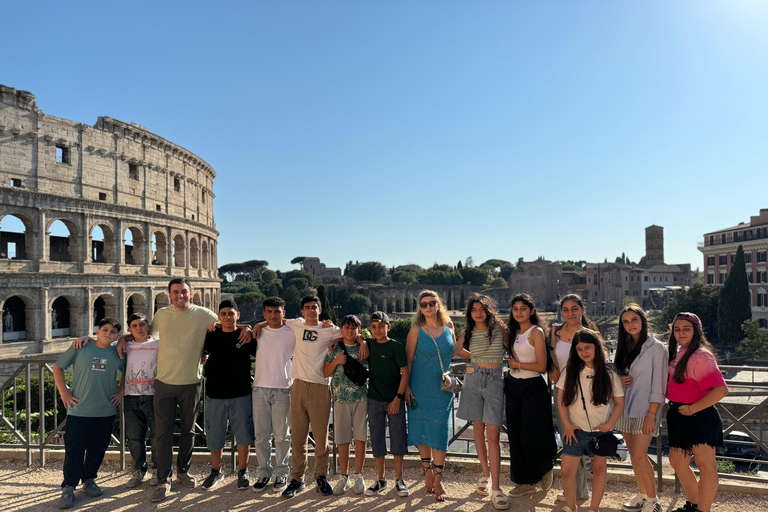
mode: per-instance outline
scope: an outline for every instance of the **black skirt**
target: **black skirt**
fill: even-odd
[[[682,415],[679,411],[680,407],[687,404],[675,402],[670,402],[667,414],[667,420],[669,447],[681,449],[687,454],[691,454],[693,446],[706,445],[716,448],[723,447],[723,432],[721,418],[715,406],[711,406],[690,416]]]

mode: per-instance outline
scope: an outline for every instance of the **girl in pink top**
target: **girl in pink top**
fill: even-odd
[[[670,452],[670,462],[688,498],[685,505],[673,512],[709,512],[718,486],[718,477],[715,459],[715,448],[723,446],[722,422],[714,405],[728,394],[728,389],[713,355],[713,349],[704,336],[699,317],[692,313],[680,313],[673,319],[673,328],[669,341],[669,380],[665,397],[670,401],[667,416]],[[699,483],[690,467],[692,455],[700,472]]]

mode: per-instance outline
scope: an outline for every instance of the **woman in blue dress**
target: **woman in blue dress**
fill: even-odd
[[[453,325],[437,293],[430,290],[425,290],[420,293],[418,300],[418,310],[413,319],[413,325],[407,337],[406,351],[410,377],[406,395],[408,407],[408,444],[418,447],[425,474],[425,487],[428,493],[434,493],[437,501],[444,501],[446,497],[443,481],[443,472],[449,438],[449,419],[453,401],[453,394],[440,389],[442,372],[438,353],[446,372],[450,369],[452,353],[461,349],[455,342],[456,338]]]

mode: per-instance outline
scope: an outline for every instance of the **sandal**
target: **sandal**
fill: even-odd
[[[481,474],[482,475],[478,478],[477,485],[477,493],[483,496],[487,496],[490,494],[491,480],[491,475],[486,476]]]
[[[507,497],[500,489],[492,492],[491,499],[493,505],[495,509],[500,510],[505,510],[509,508],[509,502]]]
[[[435,489],[434,489],[436,501],[440,502],[444,502],[446,500],[447,496],[443,486],[443,473],[444,465],[432,464],[435,480]],[[437,485],[441,486],[440,487],[440,491],[438,491]],[[440,480],[436,481],[439,476]]]
[[[422,466],[425,478],[425,486],[426,492],[433,495],[435,491],[434,486],[434,470],[432,462],[432,458],[421,458]],[[432,472],[432,482],[429,481],[428,472]]]

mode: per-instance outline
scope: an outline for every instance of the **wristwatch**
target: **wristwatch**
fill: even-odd
[[[400,393],[397,393],[396,396],[398,398],[401,400],[404,400],[404,394]]]

